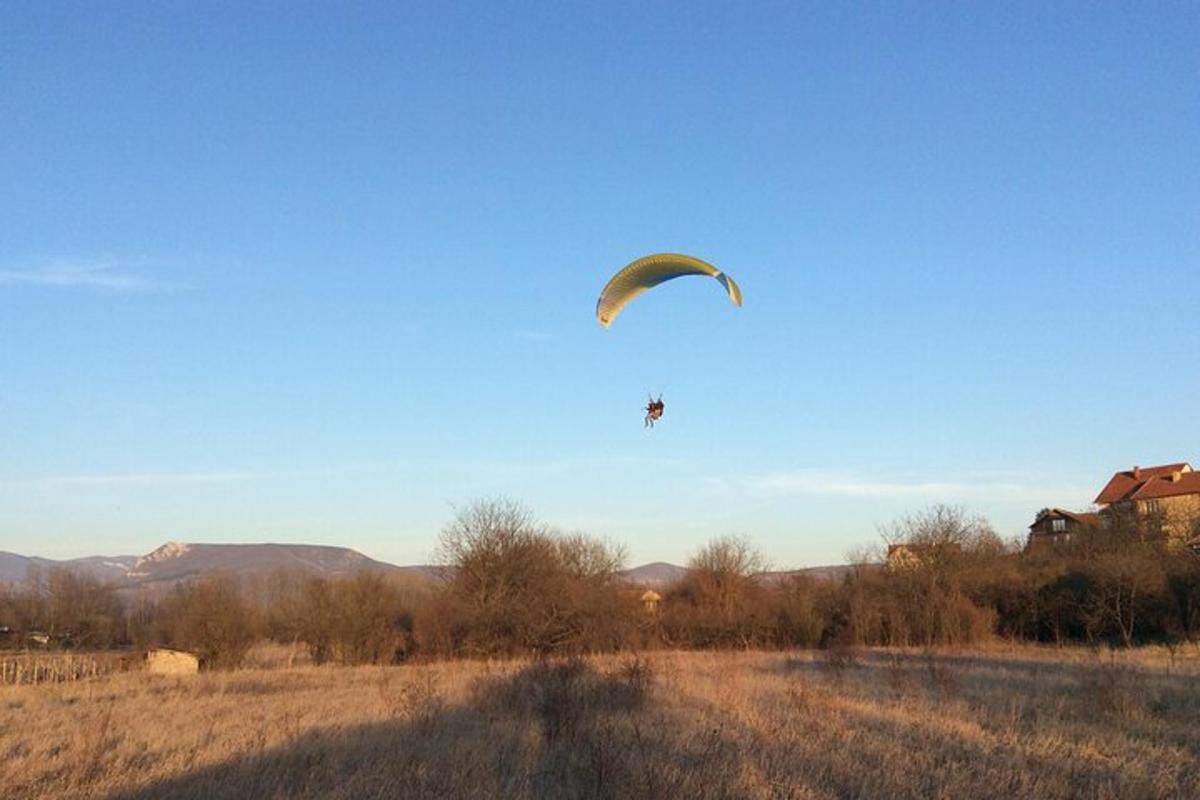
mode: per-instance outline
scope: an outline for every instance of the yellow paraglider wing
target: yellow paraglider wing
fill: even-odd
[[[728,276],[709,263],[687,255],[664,253],[647,256],[630,263],[613,276],[603,290],[598,301],[596,313],[599,323],[606,329],[626,305],[643,292],[666,281],[689,275],[699,275],[715,278],[724,286],[732,302],[738,306],[742,306],[742,294],[736,283]]]

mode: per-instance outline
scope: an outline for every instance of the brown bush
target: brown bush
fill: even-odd
[[[197,653],[205,667],[211,669],[231,668],[239,666],[250,647],[258,637],[253,609],[244,601],[236,581],[230,577],[215,577],[177,586],[158,607],[156,625],[156,643]]]
[[[405,660],[414,653],[413,618],[416,609],[425,601],[423,592],[388,576],[372,572],[364,572],[352,576],[330,579],[293,573],[277,573],[270,578],[266,613],[268,634],[277,641],[306,643],[314,664],[332,661],[343,664],[392,664]]]
[[[425,653],[483,655],[524,652],[543,654],[596,651],[618,648],[631,636],[636,622],[629,605],[621,599],[616,573],[625,558],[621,548],[581,534],[562,536],[536,522],[529,511],[514,502],[502,499],[477,502],[460,511],[442,533],[441,555],[449,576],[439,595],[417,618],[416,638]]]
[[[53,567],[47,570],[31,568],[25,586],[0,586],[0,625],[7,626],[11,633],[0,638],[0,646],[21,647],[29,633],[36,631],[49,635],[54,646],[92,649],[107,648],[126,643],[129,637],[124,607],[114,587],[96,578],[62,567]]]
[[[772,606],[772,590],[757,577],[767,566],[764,558],[745,537],[726,536],[713,539],[694,554],[688,563],[688,571],[684,578],[668,590],[663,602],[662,627],[668,643],[675,646],[702,647],[751,647],[768,645],[776,641],[777,609]]]

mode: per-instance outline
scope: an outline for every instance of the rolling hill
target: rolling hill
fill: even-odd
[[[619,574],[626,580],[637,585],[649,587],[661,587],[673,583],[683,577],[687,572],[687,568],[665,562],[655,562],[625,570]]]
[[[240,577],[266,576],[280,570],[290,570],[321,577],[340,577],[367,571],[431,579],[437,574],[437,568],[428,566],[398,566],[372,559],[352,549],[332,546],[285,544],[207,544],[168,542],[145,556],[98,556],[66,560],[57,560],[0,552],[0,583],[24,583],[30,576],[30,569],[44,571],[53,567],[63,567],[102,579],[123,588],[169,586],[177,582],[214,574],[228,574]]]
[[[333,546],[296,544],[213,544],[169,542],[143,556],[95,556],[65,560],[55,560],[0,551],[0,583],[22,584],[34,573],[56,567],[64,567],[114,584],[123,590],[140,587],[167,588],[178,582],[215,574],[224,574],[250,578],[265,577],[282,569],[325,578],[348,576],[367,571],[420,580],[434,580],[443,568],[430,565],[399,566],[371,558],[353,549]],[[661,588],[677,581],[687,573],[687,568],[666,562],[654,562],[620,571],[620,576],[629,583],[652,588]],[[795,574],[828,580],[840,578],[849,566],[828,566],[786,571],[761,573],[760,579],[776,581]]]
[[[55,560],[37,557],[29,557],[8,552],[0,551],[0,583],[22,583],[28,578],[31,569],[43,571],[52,567],[65,567],[77,572],[97,577],[103,580],[114,581],[123,580],[125,575],[137,560],[137,556],[97,556],[65,560]]]

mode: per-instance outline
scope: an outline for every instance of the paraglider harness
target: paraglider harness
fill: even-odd
[[[657,401],[651,396],[645,409],[646,413],[644,419],[644,427],[648,427],[653,428],[656,421],[661,419],[665,407],[660,395]]]

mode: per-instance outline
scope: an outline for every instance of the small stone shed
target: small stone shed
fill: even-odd
[[[147,671],[152,674],[177,675],[197,673],[201,667],[201,660],[199,656],[190,652],[161,648],[154,648],[147,651],[145,658]]]
[[[649,613],[654,613],[657,611],[662,598],[660,594],[651,589],[648,589],[639,597],[645,611]]]

